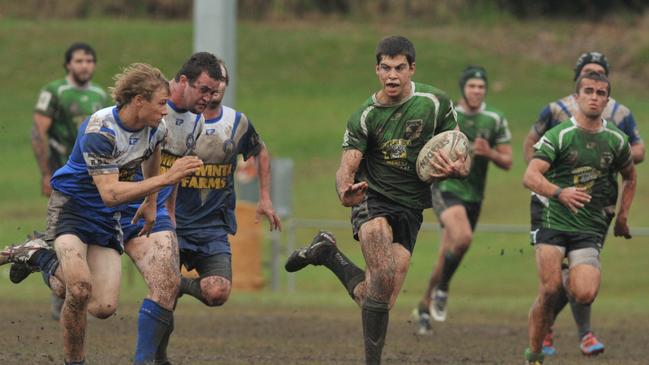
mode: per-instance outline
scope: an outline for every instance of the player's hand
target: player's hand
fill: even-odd
[[[259,223],[262,215],[266,216],[269,222],[270,226],[270,231],[277,230],[281,231],[281,222],[279,217],[276,213],[273,208],[272,203],[269,199],[259,201],[257,206],[256,211],[255,223]]]
[[[560,202],[574,213],[577,213],[579,209],[583,208],[585,204],[589,203],[592,197],[587,193],[585,188],[573,187],[569,187],[562,190],[558,198]]]
[[[187,176],[191,175],[198,171],[203,165],[202,160],[195,156],[186,156],[176,160],[173,164],[165,173],[165,174],[170,181],[169,185],[177,183],[183,178]]]
[[[42,176],[42,182],[41,189],[42,195],[48,197],[50,196],[52,192],[52,188],[50,183],[51,175],[52,174],[47,174]]]
[[[474,142],[473,145],[473,151],[475,155],[482,156],[489,158],[492,152],[492,149],[486,139],[481,137],[477,137]]]
[[[616,220],[614,228],[614,234],[617,238],[621,236],[627,239],[633,238],[632,237],[630,233],[630,229],[627,223],[627,218],[622,216],[618,215],[616,219]]]
[[[431,165],[437,173],[430,174],[434,179],[439,180],[452,177],[463,177],[468,175],[470,168],[470,164],[467,158],[457,150],[456,152],[458,159],[452,162],[443,149],[435,152],[430,161]]]
[[[130,224],[136,224],[140,219],[144,219],[144,224],[142,229],[138,232],[138,236],[146,235],[148,238],[154,226],[156,220],[157,208],[157,204],[155,199],[150,199],[147,197],[138,208]]]
[[[338,192],[339,198],[343,206],[349,207],[357,205],[361,203],[365,198],[366,191],[368,187],[368,183],[365,181],[349,185]]]

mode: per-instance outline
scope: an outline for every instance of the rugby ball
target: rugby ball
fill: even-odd
[[[430,163],[433,158],[436,151],[444,151],[449,157],[451,161],[456,161],[462,156],[468,159],[470,158],[469,154],[470,146],[468,139],[463,133],[458,130],[451,130],[435,135],[423,146],[418,155],[416,166],[416,171],[420,179],[426,183],[430,183],[435,179],[430,176],[439,172],[435,169]]]

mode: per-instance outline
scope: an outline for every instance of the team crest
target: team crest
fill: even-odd
[[[577,161],[579,155],[577,150],[570,150],[566,158],[566,162],[571,165],[575,165]]]
[[[406,125],[404,138],[411,141],[416,139],[419,138],[423,129],[423,122],[422,118],[417,120],[410,120],[406,122]]]
[[[192,150],[194,149],[196,140],[193,134],[189,134],[186,139],[186,147],[188,150]]]
[[[613,161],[613,154],[610,152],[603,152],[600,159],[600,169],[605,170],[609,169],[609,168]]]

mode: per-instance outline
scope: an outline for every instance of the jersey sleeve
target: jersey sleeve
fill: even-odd
[[[252,156],[257,156],[261,150],[263,143],[259,135],[256,131],[251,121],[243,113],[241,116],[242,122],[246,122],[247,126],[247,130],[246,131],[239,142],[239,147],[238,149],[243,156],[244,160],[248,160]]]
[[[437,116],[436,131],[435,129],[434,134],[438,134],[447,131],[455,129],[458,125],[457,120],[457,113],[454,107],[452,102],[447,98],[440,98],[440,110]]]
[[[344,134],[343,139],[342,148],[346,150],[349,149],[355,149],[364,153],[367,148],[368,136],[367,121],[368,115],[372,110],[365,110],[362,114],[356,113],[351,117],[347,123],[347,128]]]
[[[511,133],[509,129],[507,119],[502,115],[499,122],[496,127],[495,136],[495,145],[502,144],[511,144]]]
[[[119,169],[114,155],[115,139],[114,131],[104,127],[97,132],[90,132],[81,137],[80,144],[84,159],[89,175],[114,174],[119,173]]]
[[[551,163],[556,159],[558,152],[558,144],[554,133],[546,133],[541,137],[537,143],[533,146],[534,150],[533,158],[537,158],[545,161]]]
[[[638,129],[637,124],[633,116],[630,112],[621,122],[618,126],[628,137],[631,145],[643,142]]]
[[[633,163],[629,141],[629,139],[625,136],[624,140],[618,154],[613,162],[613,166],[616,171],[620,171],[627,167],[631,163]]]
[[[44,115],[48,117],[53,118],[56,112],[58,102],[58,98],[54,88],[48,85],[41,90],[36,104],[34,110],[34,112]]]
[[[536,122],[533,124],[532,129],[539,137],[544,135],[546,131],[550,129],[552,125],[553,118],[553,114],[550,105],[547,105],[541,112]]]

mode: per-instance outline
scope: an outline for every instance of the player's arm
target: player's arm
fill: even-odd
[[[512,149],[510,144],[497,144],[495,148],[491,148],[487,140],[483,138],[476,138],[473,148],[474,148],[474,154],[478,156],[482,156],[492,161],[497,166],[502,169],[507,170],[511,168],[513,160],[512,155]]]
[[[32,148],[41,174],[42,179],[41,188],[44,195],[49,196],[51,193],[50,179],[52,174],[49,164],[49,147],[47,134],[54,120],[50,117],[37,112],[33,116],[33,123],[31,137]]]
[[[532,159],[534,154],[534,150],[533,146],[539,141],[540,137],[533,128],[532,128],[526,136],[523,145],[523,150],[525,162],[529,164]]]
[[[583,188],[571,187],[562,188],[557,185],[552,183],[545,178],[544,174],[548,171],[551,166],[550,162],[537,158],[533,158],[529,164],[523,178],[523,185],[528,189],[540,195],[550,198],[556,199],[572,211],[576,213],[581,208],[590,201],[591,197],[587,194]]]
[[[178,183],[174,185],[171,193],[165,202],[165,206],[168,212],[170,218],[174,227],[176,227],[176,223],[175,210],[178,191],[179,187],[179,183]]]
[[[166,186],[178,183],[181,179],[196,172],[203,165],[202,161],[195,156],[187,156],[176,160],[172,166],[164,173],[138,182],[133,182],[119,181],[119,177],[118,172],[108,173],[96,172],[91,175],[103,201],[109,207],[114,206],[136,200],[157,191]],[[159,147],[158,147],[156,152],[159,153]]]
[[[547,105],[541,112],[536,122],[532,126],[530,130],[526,136],[523,145],[523,155],[526,163],[530,162],[534,156],[534,146],[551,126],[554,118],[552,110],[551,105]]]
[[[357,183],[354,183],[354,178],[357,171],[362,160],[363,156],[362,152],[356,149],[349,148],[344,150],[343,149],[340,165],[336,173],[336,190],[342,205],[347,207],[357,205],[363,201],[368,185],[365,181]]]
[[[635,166],[633,163],[628,163],[627,166],[620,171],[622,178],[622,190],[619,210],[616,219],[614,230],[615,236],[622,236],[628,239],[631,238],[630,231],[627,222],[629,210],[636,191],[637,177]]]
[[[644,161],[645,155],[645,147],[644,143],[641,141],[639,142],[631,145],[630,150],[631,150],[631,154],[633,161],[635,164],[639,164]]]
[[[271,170],[270,155],[266,145],[262,142],[260,146],[261,147],[257,156],[256,157],[255,165],[257,172],[259,187],[259,200],[256,211],[256,218],[255,222],[259,222],[261,216],[265,215],[269,222],[271,231],[275,229],[281,230],[281,222],[279,217],[274,210],[270,194],[271,174]]]

